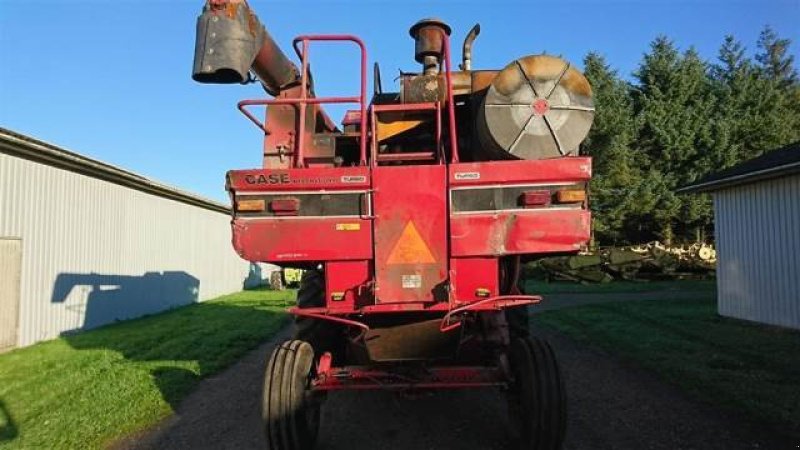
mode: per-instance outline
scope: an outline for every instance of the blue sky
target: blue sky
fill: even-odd
[[[203,0],[85,0],[71,1],[39,0],[0,0],[0,125],[213,199],[226,201],[223,185],[224,171],[234,168],[252,168],[260,166],[261,135],[234,107],[238,99],[263,97],[259,86],[215,86],[194,84],[190,78],[196,17]],[[752,51],[760,30],[766,23],[794,42],[792,52],[800,62],[800,0],[782,1],[552,1],[548,2],[458,1],[281,1],[249,0],[277,42],[288,51],[293,36],[304,33],[352,33],[365,39],[371,60],[381,64],[385,90],[392,90],[398,69],[414,72],[413,43],[406,30],[421,17],[438,16],[451,25],[456,49],[473,23],[481,22],[482,32],[474,47],[474,68],[501,68],[516,57],[544,51],[559,54],[577,64],[590,49],[602,53],[625,76],[635,69],[650,41],[659,34],[669,35],[682,50],[693,44],[705,58],[713,58],[725,34],[732,33]],[[348,95],[357,91],[357,53],[352,47],[312,47],[312,67],[319,95]],[[331,114],[337,122],[342,114],[340,107]]]

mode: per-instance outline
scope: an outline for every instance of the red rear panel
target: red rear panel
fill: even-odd
[[[590,213],[585,210],[554,210],[503,212],[480,214],[454,215],[451,221],[451,252],[454,257],[492,255],[528,254],[578,251],[590,238]]]
[[[517,161],[500,161],[453,164],[449,166],[451,211],[450,233],[451,257],[496,256],[514,254],[535,254],[577,251],[590,240],[590,214],[587,203],[558,204],[555,200],[557,191],[568,189],[583,190],[591,175],[591,158],[571,157],[545,160]],[[527,206],[523,200],[541,197],[545,200]]]
[[[248,218],[246,219],[234,219],[232,226],[233,232],[233,245],[238,254],[244,259],[251,261],[272,262],[277,263],[292,262],[339,260],[366,260],[372,257],[370,226],[369,221],[356,218]]]
[[[241,201],[262,202],[263,209],[251,211],[235,211],[232,226],[234,247],[241,257],[248,260],[280,263],[318,261],[368,260],[372,258],[372,229],[366,206],[370,183],[368,166],[343,168],[272,169],[229,171],[227,178],[228,187],[234,198],[234,206]]]
[[[444,165],[421,165],[417,166],[381,166],[373,169],[374,234],[376,283],[375,291],[377,303],[447,301],[446,286],[448,263],[446,231],[447,219],[446,182],[448,176]]]

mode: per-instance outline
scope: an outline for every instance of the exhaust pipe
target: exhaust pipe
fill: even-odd
[[[472,48],[474,40],[476,39],[480,32],[480,25],[476,23],[469,32],[466,37],[463,44],[462,57],[462,63],[459,68],[463,71],[471,71],[472,53]]]

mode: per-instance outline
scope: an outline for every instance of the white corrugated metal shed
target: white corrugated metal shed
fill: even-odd
[[[239,258],[231,247],[228,207],[167,186],[132,173],[19,134],[0,128],[0,244],[1,277],[6,292],[13,292],[14,284],[9,281],[18,272],[17,299],[9,294],[0,299],[0,313],[10,311],[1,319],[0,348],[27,345],[71,331],[86,329],[241,290],[246,279],[253,276],[253,266]]]
[[[711,192],[714,201],[715,229],[718,260],[717,267],[718,308],[720,315],[787,327],[800,329],[800,142],[711,175],[691,186],[680,190],[684,192]]]

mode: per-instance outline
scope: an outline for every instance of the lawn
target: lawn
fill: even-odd
[[[790,436],[800,438],[800,332],[760,325],[718,316],[713,294],[699,292],[696,300],[633,301],[597,304],[546,312],[533,316],[534,323],[562,332],[579,341],[589,343],[653,371],[668,382],[676,384],[695,397],[729,411],[743,414]]]
[[[0,356],[0,448],[84,449],[101,448],[119,438],[139,431],[170,415],[177,404],[204,378],[224,369],[279,330],[286,323],[285,306],[295,297],[292,291],[279,292],[256,290],[229,295],[210,301],[177,309],[161,314],[124,322],[42,343]]]
[[[583,284],[571,282],[550,282],[534,279],[524,280],[524,289],[526,293],[537,294],[582,293],[614,293],[668,291],[672,290],[706,292],[714,292],[716,288],[716,280],[690,280],[668,281],[615,281],[599,284]]]

